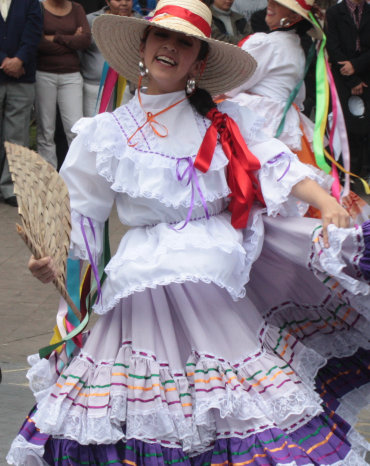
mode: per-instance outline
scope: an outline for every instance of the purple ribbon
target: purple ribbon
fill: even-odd
[[[97,285],[97,296],[96,303],[98,303],[101,295],[101,288],[100,279],[99,275],[98,268],[94,260],[89,246],[85,229],[83,222],[83,221],[85,217],[81,214],[80,220],[80,224],[83,237],[89,258],[89,259],[93,272]],[[90,218],[86,217],[89,223],[94,239],[95,245],[96,243],[96,239],[95,230],[92,222]]]
[[[283,155],[287,155],[283,152],[277,155],[266,163],[271,164],[272,164],[277,162]],[[288,165],[284,172],[277,180],[278,182],[282,180],[289,170],[290,168],[291,162],[289,157],[288,161]]]
[[[177,228],[169,226],[174,230],[179,231],[183,229],[189,222],[191,218],[192,213],[194,206],[195,192],[195,188],[198,192],[201,200],[202,205],[204,209],[207,220],[209,220],[209,214],[206,202],[202,192],[200,188],[196,170],[194,166],[193,161],[191,157],[185,157],[183,158],[179,158],[176,163],[176,173],[178,181],[183,181],[187,176],[186,182],[186,186],[191,185],[191,197],[190,206],[184,223],[181,227]],[[183,161],[187,163],[186,167],[182,173],[180,173],[180,165]]]

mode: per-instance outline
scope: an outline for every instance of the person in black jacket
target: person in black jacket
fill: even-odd
[[[327,47],[335,81],[345,116],[350,146],[352,171],[366,177],[370,178],[370,139],[369,134],[370,124],[370,5],[364,0],[342,0],[344,1],[329,8],[326,14]]]
[[[25,146],[29,144],[29,126],[35,91],[36,51],[42,32],[42,20],[39,0],[12,0],[1,5],[0,16],[0,141],[0,191],[5,202],[13,206],[17,205],[16,199],[4,149],[3,142],[7,141]]]

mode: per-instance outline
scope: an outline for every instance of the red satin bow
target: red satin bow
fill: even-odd
[[[219,112],[216,108],[212,108],[206,115],[212,122],[206,133],[195,160],[194,166],[204,173],[208,171],[211,163],[219,134],[221,143],[223,150],[229,161],[227,173],[227,179],[228,185],[231,191],[230,195],[231,199],[228,209],[232,213],[231,222],[234,228],[246,228],[250,210],[255,199],[258,199],[263,205],[264,203],[258,180],[253,172],[259,169],[261,165],[259,161],[249,150],[245,142],[235,121],[226,114]]]

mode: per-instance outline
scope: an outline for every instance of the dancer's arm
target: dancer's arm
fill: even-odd
[[[327,228],[329,224],[333,224],[338,227],[345,228],[349,226],[350,217],[347,211],[339,204],[335,198],[331,196],[313,180],[307,178],[297,183],[292,189],[292,194],[301,200],[315,207],[321,211],[323,225],[324,247],[329,247]]]

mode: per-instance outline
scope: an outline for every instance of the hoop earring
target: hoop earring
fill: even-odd
[[[289,27],[291,23],[290,22],[288,18],[284,17],[285,18],[281,18],[280,22],[280,26],[283,27]]]
[[[149,71],[148,70],[144,63],[140,60],[138,64],[139,68],[139,72],[141,77],[145,77],[147,76]]]
[[[187,80],[186,87],[186,94],[191,95],[195,90],[196,86],[196,82],[194,78],[190,78]]]

